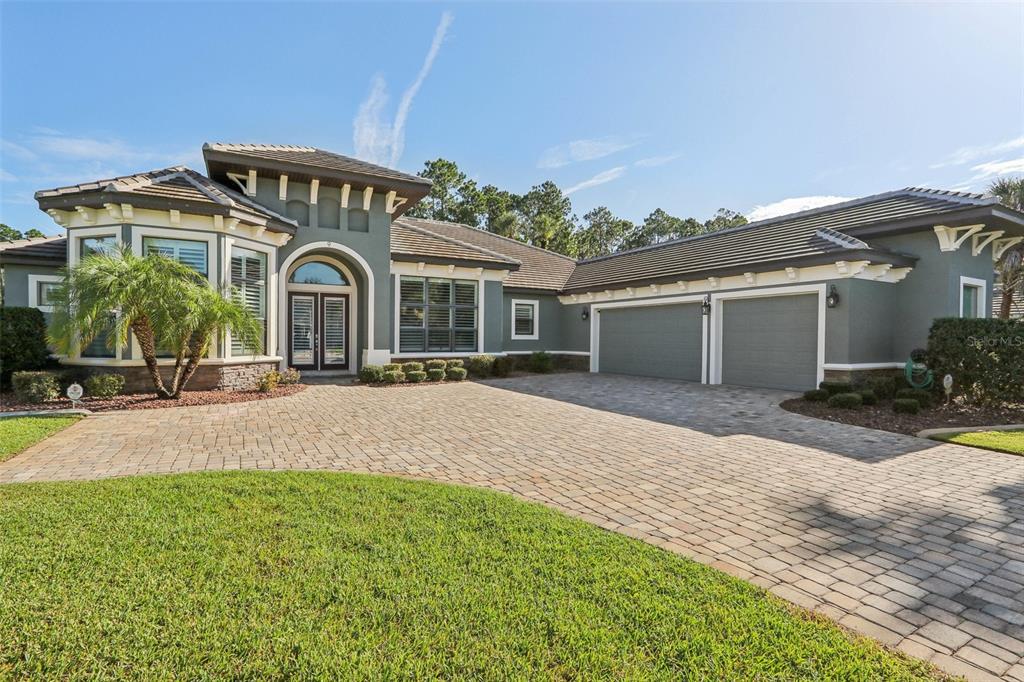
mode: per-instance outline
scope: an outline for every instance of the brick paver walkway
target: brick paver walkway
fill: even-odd
[[[242,404],[107,414],[89,418],[0,465],[0,482],[91,478],[149,473],[242,468],[313,468],[397,474],[494,488],[553,506],[601,526],[651,542],[748,579],[793,602],[824,613],[848,627],[970,678],[1024,680],[1024,459],[819,421],[784,412],[775,406],[782,393],[600,375],[566,374],[470,384],[383,389],[319,384],[288,398]]]

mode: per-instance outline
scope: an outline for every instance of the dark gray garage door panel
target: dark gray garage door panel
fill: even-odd
[[[818,305],[817,294],[726,300],[722,302],[722,383],[735,385],[800,390],[815,388],[817,379],[817,327]]]
[[[598,370],[604,372],[672,378],[693,381],[701,381],[701,351],[703,319],[700,304],[676,304],[672,305],[644,306],[624,308],[611,308],[600,311]]]

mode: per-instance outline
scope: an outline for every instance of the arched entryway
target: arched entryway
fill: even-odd
[[[356,365],[358,299],[357,292],[357,279],[347,265],[339,259],[323,254],[313,254],[298,258],[289,266],[285,275],[286,344],[283,350],[288,366],[305,371],[351,371]]]

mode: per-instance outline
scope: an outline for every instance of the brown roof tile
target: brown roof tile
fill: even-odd
[[[435,262],[449,260],[484,264],[492,267],[496,266],[509,269],[519,268],[519,261],[487,249],[429,231],[408,223],[403,219],[393,222],[391,232],[391,257],[396,260]]]
[[[59,236],[40,238],[30,238],[11,241],[0,241],[0,263],[18,263],[63,266],[66,262],[67,238]]]

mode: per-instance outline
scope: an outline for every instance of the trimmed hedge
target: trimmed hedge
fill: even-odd
[[[869,376],[864,378],[860,385],[862,390],[872,390],[878,398],[885,400],[890,399],[894,396],[897,389],[897,377],[893,376]]]
[[[492,368],[492,374],[496,377],[505,377],[509,376],[516,366],[515,359],[511,356],[496,356]]]
[[[413,383],[419,383],[423,381],[428,377],[425,371],[419,370],[420,371],[415,370],[407,372],[405,375],[408,382]]]
[[[538,351],[533,353],[529,356],[528,363],[529,371],[537,373],[549,373],[553,371],[554,365],[554,359],[552,355],[543,351]]]
[[[895,395],[896,399],[903,400],[915,400],[921,408],[929,408],[934,404],[933,394],[927,390],[911,388],[905,388],[897,391]]]
[[[402,363],[387,363],[382,366],[382,371],[387,372],[391,372],[395,371],[400,372],[402,371]]]
[[[433,359],[425,361],[425,368],[428,372],[431,370],[445,370],[447,367],[447,361],[443,359]]]
[[[920,405],[917,400],[905,398],[899,398],[894,400],[892,406],[894,412],[906,414],[917,414],[920,409]]]
[[[446,379],[453,381],[463,381],[467,375],[467,370],[462,367],[449,367],[446,373]]]
[[[830,396],[843,393],[850,393],[854,391],[851,382],[845,381],[826,381],[828,380],[820,382],[819,389],[827,391]]]
[[[878,404],[878,398],[875,392],[870,389],[863,389],[857,392],[861,397],[863,406],[872,406]]]
[[[368,364],[361,367],[358,374],[360,382],[365,383],[379,383],[383,381],[384,368],[379,365]]]
[[[863,403],[861,395],[857,393],[847,392],[849,393],[837,393],[829,397],[827,403],[829,407],[845,409],[855,409],[860,407]]]
[[[0,307],[0,385],[7,386],[14,372],[43,370],[46,366],[49,354],[46,342],[46,326],[43,313],[36,308],[22,307]]]
[[[805,400],[813,402],[823,402],[829,399],[829,394],[827,390],[821,389],[815,389],[804,392],[803,397]]]
[[[257,389],[259,392],[268,393],[277,388],[281,381],[282,377],[281,373],[276,370],[270,370],[263,375],[259,380],[257,384]]]
[[[463,359],[455,358],[447,360],[447,369],[456,368],[464,368],[464,363]]]
[[[113,373],[106,373],[104,374],[97,374],[90,376],[86,379],[83,387],[87,396],[102,398],[107,398],[114,397],[121,394],[124,388],[125,383],[125,379],[122,375]]]
[[[382,377],[383,382],[391,384],[398,384],[404,382],[406,378],[405,374],[403,372],[394,370],[384,371]]]
[[[496,358],[492,355],[475,355],[468,358],[466,365],[466,369],[475,377],[485,378],[491,376]]]
[[[435,382],[439,382],[444,380],[445,376],[445,369],[441,368],[431,368],[426,371],[426,376],[428,381]]]
[[[1024,320],[942,318],[934,321],[929,333],[926,363],[934,373],[935,381],[939,386],[947,373],[953,376],[953,394],[978,404],[1024,404]]]
[[[408,375],[409,373],[414,372],[422,372],[424,369],[424,364],[420,362],[407,362],[402,365],[401,370]]]
[[[30,403],[40,403],[57,398],[60,394],[55,373],[42,371],[22,371],[13,373],[12,378],[12,384],[15,396],[19,402]]]

